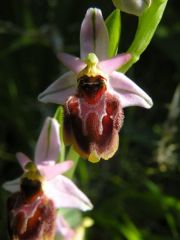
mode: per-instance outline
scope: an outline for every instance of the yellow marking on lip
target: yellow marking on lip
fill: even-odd
[[[43,177],[40,173],[36,166],[33,162],[28,162],[25,167],[25,172],[22,177],[22,178],[26,178],[30,180],[38,180],[42,182],[44,178]]]
[[[84,61],[87,65],[78,75],[78,79],[83,76],[94,77],[98,75],[104,76],[106,78],[108,77],[99,69],[97,65],[98,65],[99,61],[97,57],[94,53],[89,53]]]

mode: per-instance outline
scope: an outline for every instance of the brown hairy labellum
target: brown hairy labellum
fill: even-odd
[[[65,105],[64,132],[64,139],[67,144],[72,144],[76,150],[80,153],[81,156],[88,157],[90,161],[97,161],[101,158],[106,159],[110,158],[117,151],[119,139],[118,133],[122,125],[123,119],[123,111],[119,100],[117,96],[110,93],[106,91],[106,79],[100,76],[92,77],[85,76],[79,80],[79,86],[77,94],[68,98]]]
[[[50,240],[54,240],[55,231],[55,227],[56,213],[53,201],[47,198],[44,194],[41,188],[41,182],[38,180],[30,180],[23,177],[21,185],[21,190],[15,193],[9,197],[7,205],[8,215],[8,227],[9,235],[11,240],[43,240],[45,239]]]

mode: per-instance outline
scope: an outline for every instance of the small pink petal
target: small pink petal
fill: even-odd
[[[4,189],[12,193],[19,191],[20,191],[20,186],[21,178],[16,178],[18,179],[13,179],[15,180],[5,182],[2,186]]]
[[[38,170],[40,171],[41,175],[45,177],[47,181],[48,180],[49,180],[55,177],[60,174],[62,174],[67,171],[72,167],[73,163],[73,161],[69,161],[71,160],[67,161],[53,165],[38,165]]]
[[[69,69],[76,74],[77,74],[83,70],[86,66],[86,64],[81,60],[77,57],[75,57],[71,55],[65,53],[62,53],[58,54],[58,59]]]
[[[63,237],[63,240],[72,240],[75,234],[75,231],[72,229],[71,228],[64,218],[61,216],[57,216],[56,220],[57,232],[58,233]]]
[[[34,158],[36,165],[48,164],[49,162],[50,161],[55,163],[58,157],[58,155],[60,151],[60,143],[59,130],[60,126],[56,119],[48,117],[46,119],[42,129],[38,140],[37,143],[35,151],[35,156]]]
[[[44,103],[54,103],[63,105],[69,96],[74,95],[76,91],[76,87],[77,81],[76,76],[75,74],[71,72],[67,72],[50,85],[47,89],[38,96],[38,100]]]
[[[119,72],[113,72],[110,76],[110,84],[113,89],[117,92],[121,102],[123,109],[124,107],[133,106],[138,106],[146,108],[151,108],[153,104],[152,100],[142,89],[126,76],[123,74]]]
[[[98,65],[101,70],[107,74],[111,74],[112,72],[120,67],[129,61],[131,57],[131,54],[127,53],[123,53],[125,54],[119,54],[116,56],[110,59],[105,60],[100,62],[99,63]]]
[[[20,152],[18,152],[17,154],[16,152],[16,157],[19,163],[23,170],[25,170],[25,166],[28,165],[26,164],[32,161],[28,158],[30,157],[27,157],[24,153]]]
[[[88,53],[92,53],[91,52],[96,54],[99,60],[102,60],[107,58],[107,52],[108,48],[109,40],[107,29],[102,15],[101,10],[100,10],[96,8],[91,8],[89,9],[88,9],[84,19],[81,26],[80,36],[81,58],[82,59],[86,58]]]
[[[60,175],[58,175],[58,176],[51,180],[46,182],[44,186],[44,191],[47,196],[53,200],[54,200],[55,205],[58,209],[60,207],[67,208],[77,208],[83,211],[91,210],[93,207],[92,203],[90,201],[83,192],[78,189],[77,187],[71,180],[64,176]]]

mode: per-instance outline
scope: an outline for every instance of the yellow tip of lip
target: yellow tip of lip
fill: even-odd
[[[89,161],[93,163],[96,163],[100,161],[100,160],[97,155],[97,154],[93,152],[92,154],[91,152],[88,158],[88,162]]]

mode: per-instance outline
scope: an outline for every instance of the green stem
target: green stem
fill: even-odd
[[[79,161],[80,157],[78,153],[74,151],[73,147],[70,147],[69,151],[66,158],[68,159],[66,160],[73,160],[73,165],[71,169],[65,174],[68,178],[72,178],[74,174],[76,168]]]
[[[168,0],[153,0],[151,6],[145,11],[143,15],[139,17],[138,26],[136,34],[134,39],[129,49],[128,48],[128,52],[132,54],[132,57],[129,62],[120,68],[120,71],[124,73],[136,62],[139,60],[140,56],[147,47],[149,44],[152,38],[161,19],[166,6]]]

